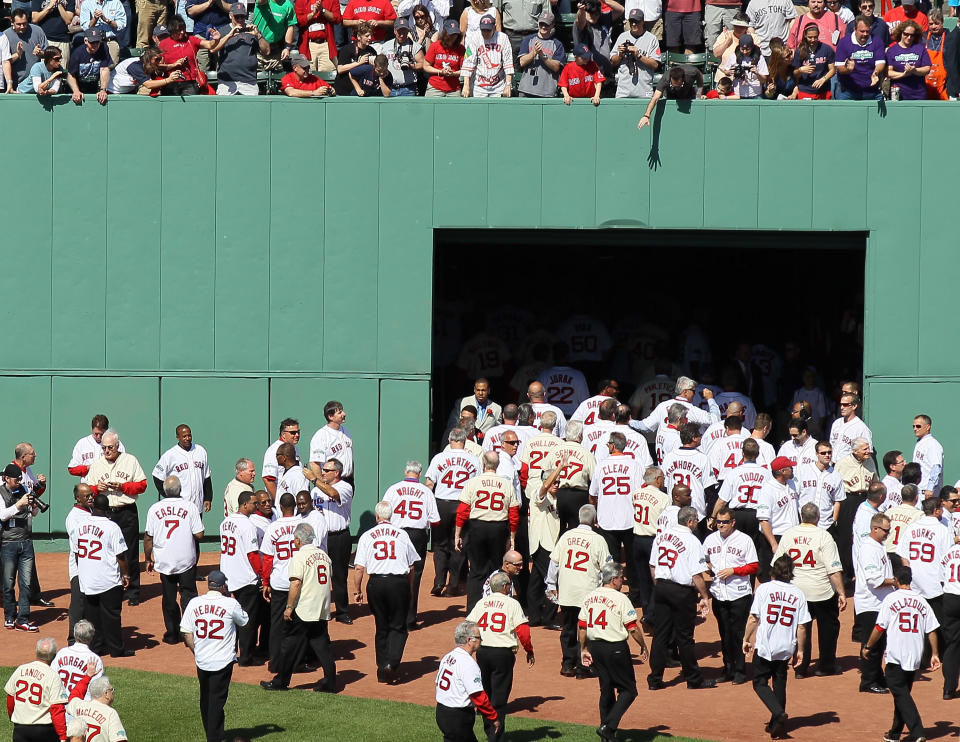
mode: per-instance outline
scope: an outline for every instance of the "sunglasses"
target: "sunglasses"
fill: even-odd
[[[732,519],[728,519],[724,520],[716,519],[715,522],[718,525],[724,525],[729,524],[733,522]]]

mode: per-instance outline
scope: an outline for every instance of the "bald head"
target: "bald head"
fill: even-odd
[[[528,386],[527,395],[531,402],[543,402],[545,398],[545,390],[543,384],[538,381],[534,381]]]
[[[504,553],[503,560],[503,564],[508,565],[514,563],[523,563],[523,557],[521,553],[514,550],[510,550]]]
[[[689,505],[691,501],[691,488],[686,485],[676,485],[672,491],[672,504],[681,507],[685,507]]]
[[[726,411],[726,415],[732,415],[743,416],[744,408],[743,404],[737,401],[733,401],[728,404]]]
[[[177,476],[170,475],[163,482],[164,497],[179,497],[181,493],[181,483]]]

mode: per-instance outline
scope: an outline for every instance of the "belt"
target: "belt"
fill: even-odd
[[[336,535],[348,532],[350,530],[347,528],[346,528],[334,531],[328,531],[328,536],[332,535]]]
[[[109,508],[110,512],[116,513],[127,509],[136,507],[135,503],[130,503],[128,504],[114,507],[112,506]]]
[[[398,574],[391,573],[389,574],[369,574],[370,579],[381,578],[406,578],[408,573]]]
[[[589,492],[588,488],[563,486],[565,487],[559,487],[558,490],[564,490],[582,492],[586,493]]]

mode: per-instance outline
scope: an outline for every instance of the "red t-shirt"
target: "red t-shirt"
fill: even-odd
[[[575,61],[569,63],[563,68],[559,80],[559,87],[565,87],[572,98],[592,98],[596,91],[595,86],[597,82],[603,83],[606,79],[596,63],[592,60],[582,67]]]
[[[328,83],[322,79],[309,73],[306,78],[302,80],[298,78],[295,72],[289,72],[281,80],[281,91],[289,87],[300,90],[304,90],[311,91],[320,88],[329,87]]]
[[[162,53],[162,59],[164,64],[170,65],[174,64],[185,56],[188,61],[187,69],[180,69],[184,76],[184,81],[192,81],[200,84],[201,80],[197,62],[196,53],[198,49],[202,48],[202,40],[196,36],[188,36],[183,42],[176,41],[171,37],[167,37],[159,41],[158,46]]]
[[[372,20],[376,21],[395,20],[397,16],[393,5],[386,0],[351,0],[343,13],[343,20]],[[382,42],[392,35],[388,28],[379,26],[373,29],[373,42]]]
[[[425,56],[425,60],[432,66],[439,69],[449,69],[459,72],[463,62],[465,54],[465,47],[459,44],[451,49],[445,48],[439,40],[432,43]],[[438,75],[431,75],[427,81],[430,86],[442,92],[454,92],[460,87],[460,77],[446,77]]]
[[[887,23],[888,27],[891,32],[899,25],[908,20],[913,20],[920,26],[925,34],[928,30],[928,19],[927,15],[918,10],[912,18],[905,13],[903,6],[897,6],[883,15],[883,20]]]

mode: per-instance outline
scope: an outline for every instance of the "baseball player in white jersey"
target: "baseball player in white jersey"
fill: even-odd
[[[312,488],[312,484],[305,475],[304,468],[300,466],[296,459],[296,451],[292,444],[284,443],[279,446],[276,453],[278,468],[278,476],[276,482],[276,493],[274,499],[274,508],[279,498],[283,493],[289,493],[295,496],[302,491],[309,492]]]
[[[80,477],[80,483],[87,483],[86,477],[90,464],[102,454],[101,443],[102,436],[109,428],[109,421],[105,415],[99,414],[94,416],[91,425],[91,435],[85,437],[78,440],[73,449],[71,458],[68,464],[68,471],[71,475]],[[119,452],[123,453],[124,449],[122,444],[118,439]]]
[[[199,510],[193,501],[182,496],[181,479],[171,474],[163,482],[164,499],[152,505],[147,513],[143,540],[146,572],[156,571],[160,575],[162,594],[162,612],[166,631],[161,639],[168,644],[180,644],[179,625],[181,615],[181,607],[177,605],[177,591],[179,590],[181,606],[185,606],[197,594],[196,585],[197,545],[205,533]]]
[[[225,518],[220,524],[219,533],[221,546],[219,568],[225,575],[227,588],[250,618],[249,622],[238,630],[239,666],[252,666],[261,608],[267,608],[261,604],[260,585],[262,566],[259,548],[259,536],[253,521],[257,501],[253,493],[244,492],[238,496],[238,510]],[[268,502],[270,496],[264,491],[263,496]]]
[[[585,315],[573,315],[563,322],[557,329],[557,337],[564,342],[569,350],[569,361],[574,362],[583,361],[596,363],[601,361],[613,345],[607,327],[598,319]]]
[[[293,532],[302,520],[296,513],[295,497],[289,493],[284,493],[279,499],[281,516],[267,528],[260,545],[261,559],[261,578],[265,598],[270,602],[271,619],[270,640],[270,665],[276,670],[280,665],[280,653],[285,630],[283,616],[289,589],[288,564],[295,550]]]
[[[842,502],[847,498],[841,477],[834,467],[832,461],[832,448],[828,442],[822,441],[815,444],[815,463],[796,467],[796,478],[798,489],[798,502],[801,507],[808,502],[816,504],[820,512],[819,526],[824,529],[829,528],[838,520]]]
[[[773,737],[781,737],[787,717],[785,709],[788,665],[792,658],[795,666],[802,665],[806,635],[811,617],[803,591],[792,584],[794,565],[789,556],[781,556],[773,565],[771,581],[758,585],[751,607],[742,648],[745,655],[754,650],[753,666],[754,690],[771,713],[771,717],[764,730]],[[772,689],[767,683],[772,680]]]
[[[949,530],[940,522],[941,506],[938,498],[928,498],[923,501],[923,510],[924,516],[915,522],[902,534],[896,550],[903,564],[912,568],[912,587],[939,611],[943,593],[942,574],[942,564],[945,555],[953,545],[953,537]]]
[[[765,542],[760,544],[769,548],[758,548],[762,562],[770,563],[770,558],[776,549],[781,536],[789,530],[799,524],[799,514],[798,495],[793,479],[792,461],[784,457],[777,457],[771,464],[772,475],[758,492],[756,507],[756,517],[759,524],[761,535]],[[762,566],[760,572],[762,580],[768,576],[769,570]]]
[[[679,427],[686,422],[685,416],[686,412],[684,406],[678,403],[674,403],[668,408],[667,424],[658,426],[655,439],[655,451],[657,463],[661,465],[665,456],[680,446]]]
[[[36,659],[15,668],[4,687],[7,698],[7,711],[14,728],[12,738],[18,742],[26,742],[34,740],[66,740],[65,706],[69,698],[58,674],[50,665],[57,652],[57,643],[52,637],[38,640],[36,647]]]
[[[92,623],[86,620],[79,620],[74,627],[74,643],[59,650],[50,665],[58,673],[67,692],[71,693],[84,677],[90,677],[87,673],[92,661],[94,670],[93,678],[103,675],[103,664],[101,658],[88,647],[95,637],[95,630]],[[82,696],[89,701],[89,692]]]
[[[446,590],[448,595],[462,594],[466,563],[463,554],[454,549],[454,534],[460,493],[467,481],[478,475],[481,468],[479,459],[465,450],[466,435],[462,429],[456,428],[449,435],[449,449],[436,454],[431,460],[426,473],[426,486],[433,490],[441,523],[432,530],[435,579],[430,595],[439,596]]]
[[[960,544],[955,544],[948,551],[943,560],[944,576],[944,587],[942,633],[944,646],[943,653],[943,700],[950,700],[959,697],[957,687],[960,680],[960,633]]]
[[[66,706],[67,715],[74,719],[83,721],[87,726],[86,739],[90,742],[126,742],[128,737],[118,713],[113,707],[115,690],[109,678],[101,673],[98,677],[86,677],[81,683],[85,693],[85,698],[72,696]]]
[[[937,441],[931,433],[932,421],[928,415],[920,414],[913,419],[913,432],[917,439],[914,449],[912,460],[920,464],[922,473],[920,489],[927,497],[938,495],[943,484],[943,466],[944,458],[942,445]]]
[[[598,416],[593,425],[584,425],[582,430],[581,443],[595,458],[599,456],[603,457],[607,454],[606,449],[606,445],[609,434],[615,430],[617,426],[613,419],[605,419],[599,416],[605,413],[602,406],[598,412]]]
[[[613,379],[602,379],[597,386],[598,390],[598,394],[583,400],[576,408],[569,420],[582,422],[585,426],[594,424],[596,420],[598,411],[601,405],[608,399],[615,399],[619,391],[619,383]]]
[[[191,430],[188,425],[182,424],[176,427],[177,444],[163,454],[153,470],[153,479],[159,493],[163,497],[163,481],[170,476],[176,476],[181,482],[182,498],[191,501],[199,511],[210,512],[213,494],[207,452],[201,445],[193,443]]]
[[[707,457],[697,446],[700,437],[698,425],[687,423],[680,427],[680,446],[666,455],[660,467],[663,473],[667,488],[671,489],[677,485],[684,485],[690,488],[691,505],[696,509],[701,520],[707,516],[705,491],[716,484],[712,467]]]
[[[767,413],[760,413],[756,418],[755,424],[751,433],[751,437],[757,441],[760,451],[758,458],[758,462],[762,465],[768,467],[776,456],[776,452],[773,446],[765,440],[768,435],[772,427],[772,418]]]
[[[829,440],[833,448],[833,460],[839,462],[851,454],[854,441],[859,438],[866,439],[869,443],[872,451],[873,446],[871,429],[856,415],[861,401],[857,395],[849,394],[841,395],[840,408],[841,417],[834,421],[830,429]]]
[[[286,418],[281,422],[279,437],[265,452],[262,467],[262,478],[265,488],[273,499],[276,494],[276,483],[281,471],[276,458],[277,449],[284,443],[289,443],[294,446],[297,463],[301,463],[297,445],[301,436],[301,430],[299,422],[292,418]]]
[[[902,504],[901,490],[903,486],[902,475],[906,462],[901,451],[897,450],[892,450],[883,455],[882,464],[886,473],[881,482],[887,490],[887,499],[880,508],[882,512]]]
[[[767,538],[761,535],[761,527],[757,519],[760,492],[771,479],[771,473],[757,462],[759,448],[754,439],[746,439],[742,445],[743,463],[728,474],[718,492],[718,498],[712,514],[714,518],[722,504],[727,504],[734,513],[737,520],[737,528],[749,536],[753,538],[762,562],[766,553]]]
[[[468,34],[466,40],[467,54],[460,73],[463,83],[462,96],[475,98],[510,97],[514,68],[512,48],[505,33],[496,30],[496,22],[492,16],[484,16],[480,19],[479,31]]]
[[[324,513],[316,508],[309,491],[299,491],[296,496],[296,514],[313,529],[315,540],[314,545],[326,552],[327,548],[327,537],[328,527]]]
[[[544,414],[549,411],[556,415],[556,421],[553,431],[555,436],[562,438],[566,424],[566,418],[563,412],[557,407],[551,404],[545,403],[545,387],[541,382],[535,381],[528,386],[527,395],[534,413],[534,417],[531,423],[534,427],[539,427],[542,429],[541,421]]]
[[[647,417],[659,404],[671,400],[674,396],[676,383],[665,374],[658,374],[654,378],[639,385],[630,398],[629,402],[634,418],[641,419]]]
[[[725,418],[708,426],[702,433],[700,449],[707,455],[711,456],[715,443],[727,435],[726,418],[736,417],[742,421],[743,411],[742,405],[738,402],[731,402],[727,409]]]
[[[808,465],[813,465],[816,461],[816,446],[818,441],[809,434],[806,421],[791,420],[788,426],[789,437],[780,447],[777,456],[782,456],[794,461],[796,470]]]
[[[743,443],[749,436],[741,427],[739,418],[731,416],[724,420],[726,435],[714,443],[710,455],[711,466],[718,481],[722,482],[731,471],[740,466],[743,461],[742,450]]]
[[[495,733],[500,729],[500,721],[483,687],[480,668],[475,659],[476,653],[480,646],[482,638],[477,624],[471,621],[464,621],[457,625],[455,632],[456,647],[442,658],[435,678],[436,694],[436,720],[445,740],[475,739],[473,732],[475,721],[474,707],[480,711],[486,720],[490,722]]]
[[[524,442],[539,432],[536,428],[526,425],[522,426],[518,425],[519,409],[516,404],[511,403],[504,406],[502,414],[503,424],[493,426],[486,431],[481,447],[482,451],[498,451],[502,448],[500,444],[503,434],[510,431],[516,432],[520,445],[514,455],[518,456],[522,453]]]
[[[352,505],[354,490],[350,483],[342,479],[343,465],[338,459],[332,458],[323,462],[319,477],[310,481],[314,484],[311,494],[315,507],[323,512],[327,522],[327,551],[332,563],[332,597],[336,607],[333,617],[340,623],[353,624],[348,611],[347,577],[352,547],[352,538],[350,532]]]
[[[854,563],[855,573],[855,591],[854,598],[855,620],[863,645],[866,641],[876,623],[878,612],[884,598],[894,590],[893,569],[883,544],[890,530],[890,520],[879,512],[871,518],[869,536],[864,539]],[[883,686],[882,669],[882,645],[879,651],[860,661],[860,691],[879,694],[886,692]]]
[[[81,483],[74,486],[73,490],[75,503],[68,513],[65,520],[65,531],[69,538],[80,522],[89,517],[94,497],[93,492],[89,485]],[[68,615],[69,622],[68,637],[68,644],[72,644],[74,640],[73,630],[75,625],[83,617],[83,596],[80,590],[77,568],[76,554],[71,550],[68,556],[68,576],[70,580],[71,592],[71,600]]]
[[[254,493],[254,497],[256,504],[256,510],[249,518],[254,525],[257,533],[257,539],[258,549],[268,526],[278,518],[277,511],[274,510],[272,496],[264,490],[260,490]]]
[[[901,504],[887,509],[883,511],[890,521],[890,530],[884,545],[894,567],[901,565],[901,561],[895,552],[901,538],[911,525],[923,516],[923,510],[917,507],[918,491],[917,485],[909,484],[903,486],[900,492]]]
[[[413,566],[413,576],[407,624],[409,629],[417,629],[419,590],[426,557],[428,538],[432,527],[439,526],[441,522],[434,494],[430,488],[420,482],[422,471],[422,465],[419,461],[411,460],[406,463],[402,481],[390,486],[384,494],[383,501],[389,503],[394,510],[390,520],[391,524],[405,531],[416,549],[419,557]]]
[[[214,570],[207,576],[208,591],[203,595],[193,598],[184,611],[180,627],[185,643],[194,655],[200,687],[200,711],[207,742],[219,742],[224,736],[225,707],[236,654],[236,629],[248,624],[249,618],[236,600],[227,595],[227,578],[220,570]]]
[[[700,425],[707,426],[721,419],[720,411],[712,392],[708,389],[704,389],[704,397],[708,405],[709,412],[705,412],[694,406],[692,402],[697,386],[697,382],[687,376],[680,376],[677,381],[675,388],[676,394],[674,398],[662,402],[643,420],[630,422],[631,427],[640,432],[656,432],[659,426],[668,424],[667,413],[670,405],[677,403],[684,405],[687,409],[686,420]]]
[[[347,418],[343,406],[339,401],[331,400],[324,405],[324,415],[327,423],[315,433],[310,442],[310,466],[319,477],[324,462],[335,457],[342,465],[342,477],[350,479],[354,470],[354,456],[352,439],[344,424]]]

